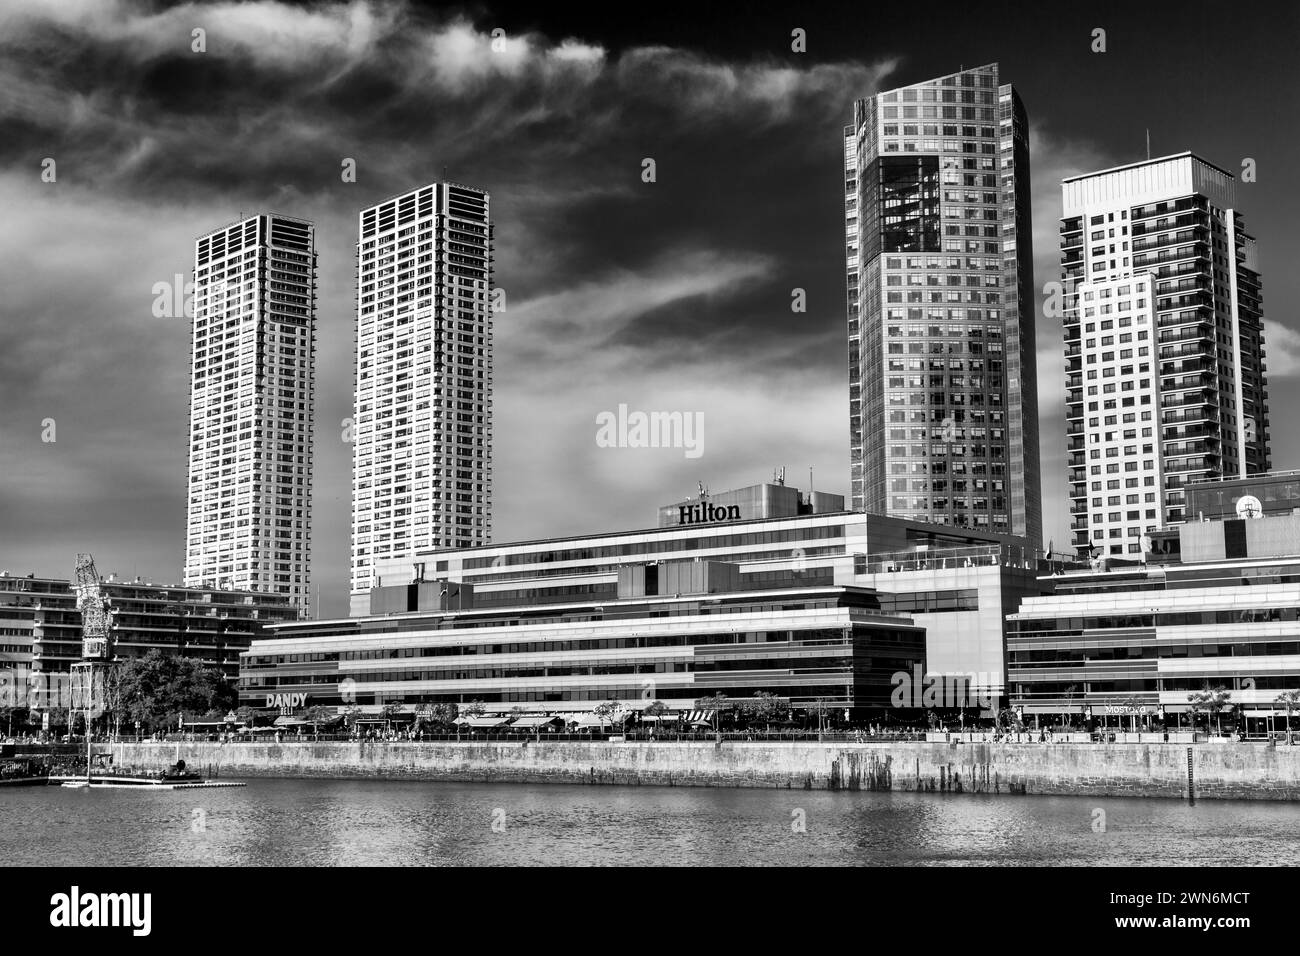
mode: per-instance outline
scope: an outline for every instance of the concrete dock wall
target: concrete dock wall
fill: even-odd
[[[547,782],[636,785],[754,787],[967,793],[1110,795],[1186,798],[1188,787],[1188,750],[1192,755],[1192,774],[1197,798],[1300,800],[1300,747],[1237,743],[1167,744],[1022,744],[701,742],[468,742],[122,743],[111,745],[117,767],[159,770],[182,758],[194,769],[228,778],[265,776],[416,779],[487,782]]]

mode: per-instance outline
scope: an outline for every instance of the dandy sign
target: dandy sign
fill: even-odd
[[[265,706],[269,708],[279,708],[283,710],[290,710],[304,706],[307,698],[307,693],[292,693],[288,694],[269,694],[265,695],[266,702]]]

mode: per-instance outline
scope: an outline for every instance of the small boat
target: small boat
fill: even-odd
[[[109,775],[105,776],[94,776],[88,781],[83,777],[69,777],[51,776],[48,781],[52,784],[57,783],[63,787],[75,789],[93,788],[98,789],[168,790],[230,788],[247,786],[244,782],[208,781],[196,776],[182,780],[170,780],[160,777],[141,777],[122,775]]]
[[[243,787],[246,783],[208,781],[198,774],[187,769],[184,760],[178,760],[176,764],[164,771],[150,776],[110,773],[91,774],[87,777],[49,776],[50,783],[58,782],[61,786],[76,789],[90,788],[97,789],[133,789],[164,790]]]

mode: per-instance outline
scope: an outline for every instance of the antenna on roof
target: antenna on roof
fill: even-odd
[[[1147,160],[1151,160],[1151,153],[1150,140],[1149,127],[1146,130],[1146,144]]]
[[[813,476],[813,466],[809,465],[809,490],[810,494],[814,491]]]

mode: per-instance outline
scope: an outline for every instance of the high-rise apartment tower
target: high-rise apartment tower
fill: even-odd
[[[358,246],[358,323],[355,403],[351,585],[353,614],[366,614],[377,562],[439,547],[469,547],[491,541],[491,396],[492,374],[492,232],[487,192],[453,183],[436,183],[391,198],[360,211]]]
[[[310,572],[316,268],[314,227],[309,221],[262,213],[216,230],[196,240],[193,296],[188,513],[184,585],[233,590],[252,590],[288,595],[304,616],[310,606]]]
[[[1073,545],[1087,554],[1140,556],[1146,532],[1187,520],[1184,486],[1196,480],[1263,473],[1270,467],[1260,281],[1255,240],[1245,232],[1232,175],[1189,152],[1064,179],[1060,236],[1067,393],[1067,442]]]

